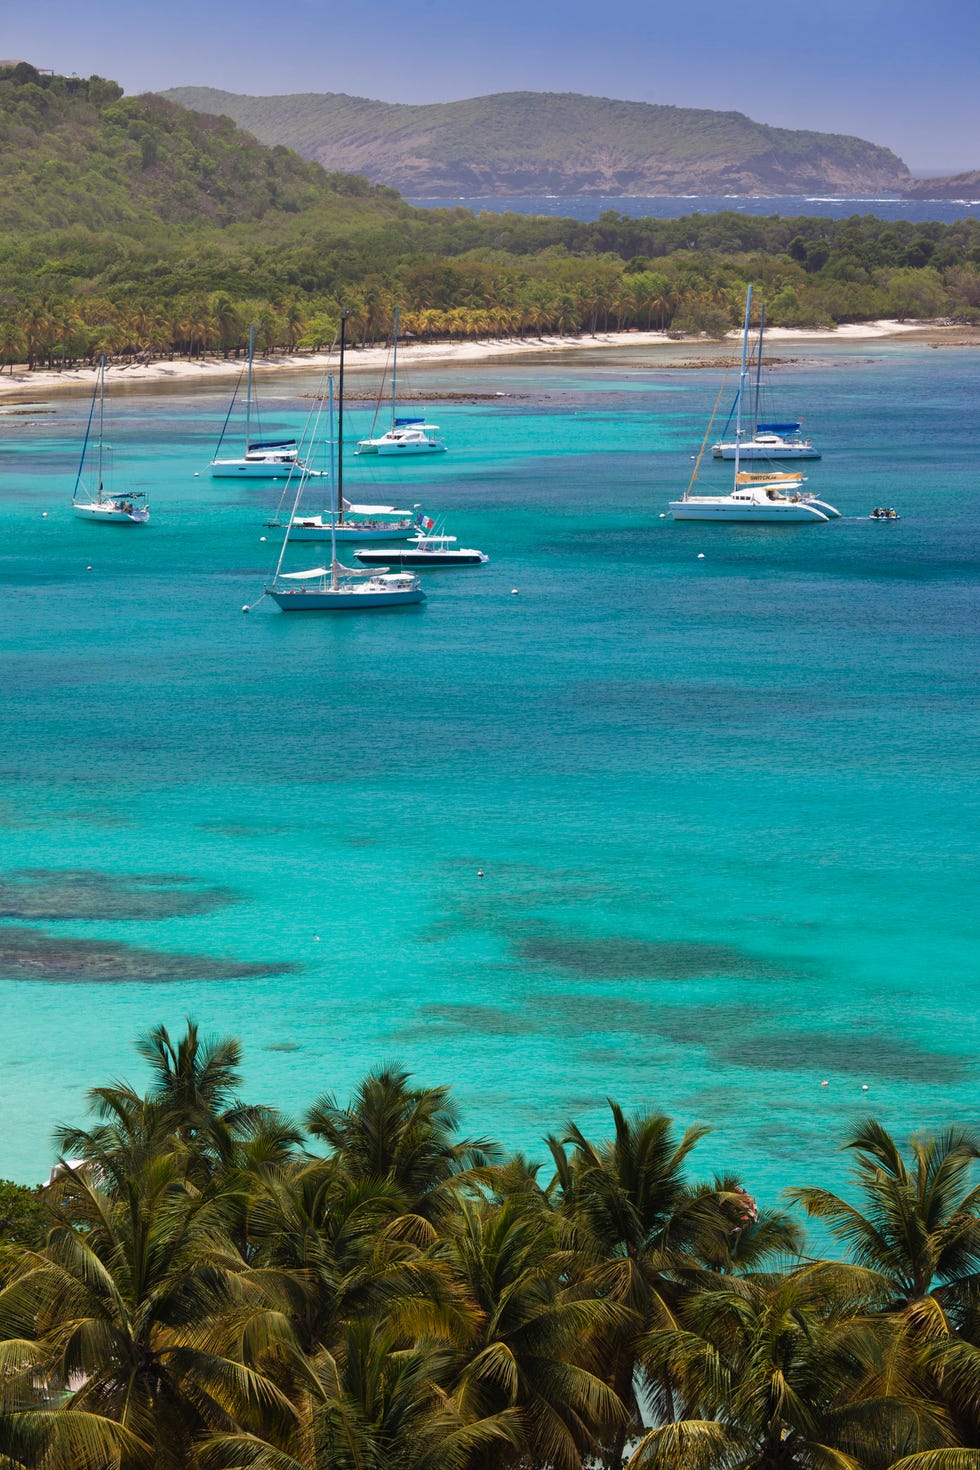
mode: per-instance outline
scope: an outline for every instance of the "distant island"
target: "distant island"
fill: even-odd
[[[285,145],[331,170],[358,173],[407,195],[447,198],[462,196],[745,194],[874,194],[881,191],[901,192],[915,183],[905,163],[891,150],[849,135],[769,127],[738,113],[621,101],[569,93],[505,93],[456,102],[419,105],[395,104],[332,93],[254,97],[203,87],[181,87],[163,92],[164,97],[196,111],[227,116],[267,145]]]
[[[904,198],[931,199],[980,200],[980,170],[973,170],[949,176],[917,180],[904,190]]]

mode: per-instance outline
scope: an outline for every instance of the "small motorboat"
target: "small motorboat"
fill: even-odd
[[[880,507],[876,506],[870,514],[869,519],[878,520],[896,521],[901,518],[899,514],[894,508],[888,507]]]

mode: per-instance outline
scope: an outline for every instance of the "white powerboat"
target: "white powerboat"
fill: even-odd
[[[412,536],[406,546],[395,548],[363,548],[356,550],[354,554],[357,560],[367,566],[377,566],[384,562],[390,565],[404,567],[470,567],[488,563],[489,558],[484,552],[471,548],[458,548],[456,536],[440,534]]]
[[[446,451],[446,445],[436,436],[439,426],[427,423],[423,417],[398,417],[396,404],[397,382],[397,353],[399,318],[399,308],[395,307],[392,354],[391,427],[379,436],[371,436],[358,442],[355,454],[360,455],[374,455],[404,458]],[[375,408],[375,423],[379,411]]]
[[[332,379],[328,379],[331,464],[330,478],[337,510],[328,515],[331,556],[329,564],[292,572],[283,572],[283,562],[295,528],[303,519],[299,513],[301,497],[308,477],[306,473],[300,475],[273,579],[263,591],[284,611],[355,611],[420,604],[426,596],[416,575],[406,571],[391,573],[386,566],[376,570],[348,567],[337,561],[336,548],[338,526],[343,519],[345,502],[342,494],[343,438],[343,381],[347,312],[341,318],[339,371],[340,375],[337,474],[333,474],[332,399]],[[316,426],[324,406],[324,393],[321,387],[309,442],[314,443]]]
[[[739,389],[735,403],[736,418],[734,478],[731,493],[722,495],[692,494],[697,479],[707,434],[683,499],[670,502],[669,508],[675,520],[721,521],[770,524],[788,524],[825,522],[839,517],[839,511],[804,490],[804,477],[798,472],[751,473],[740,470],[743,435],[741,416],[747,373],[747,354],[752,288],[749,284],[747,292],[742,344]]]
[[[145,525],[149,519],[149,509],[144,492],[132,491],[120,494],[105,490],[103,479],[103,473],[109,448],[104,442],[105,356],[101,357],[72,496],[72,509],[75,516],[82,519],[111,524]],[[98,406],[95,463],[94,467],[96,488],[94,492],[85,485],[86,466],[96,406]]]

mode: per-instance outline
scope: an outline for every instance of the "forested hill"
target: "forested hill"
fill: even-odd
[[[285,144],[328,168],[355,172],[407,194],[447,197],[463,195],[750,193],[777,194],[870,192],[903,188],[913,181],[904,163],[890,150],[851,136],[767,127],[741,114],[604,99],[569,93],[506,93],[457,102],[422,105],[392,104],[334,93],[252,97],[198,86],[167,90],[165,97],[200,111],[226,115],[268,144]]]
[[[0,70],[0,232],[22,234],[76,227],[140,235],[166,224],[190,232],[196,227],[252,223],[333,208],[335,216],[366,214],[373,219],[409,210],[394,194],[360,180],[326,175],[320,167],[284,147],[268,148],[224,118],[191,112],[156,95],[125,97],[117,83],[95,76],[85,79],[43,75],[24,62]]]

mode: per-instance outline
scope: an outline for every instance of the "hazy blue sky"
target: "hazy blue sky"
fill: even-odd
[[[130,93],[182,85],[209,85],[259,95],[298,91],[341,92],[393,101],[443,101],[509,90],[571,91],[633,100],[739,111],[774,125],[853,133],[892,148],[919,174],[980,167],[980,0],[695,0],[486,0],[343,0],[67,0],[1,0],[0,54],[67,74],[111,76]]]

